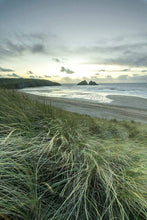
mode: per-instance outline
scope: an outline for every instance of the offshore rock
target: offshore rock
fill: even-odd
[[[78,85],[88,85],[87,81],[85,80],[82,81],[77,84]]]

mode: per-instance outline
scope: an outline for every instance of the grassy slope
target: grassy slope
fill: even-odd
[[[120,220],[127,219],[134,220],[145,219],[147,205],[145,196],[146,188],[146,177],[145,150],[147,138],[147,125],[143,125],[135,122],[118,122],[114,120],[109,121],[107,120],[93,118],[63,111],[53,107],[31,101],[22,94],[9,90],[2,90],[1,88],[0,93],[0,198],[0,215],[2,219],[29,220],[46,220],[50,219],[55,220],[103,220],[116,219]]]
[[[47,86],[52,86],[61,85],[58,83],[47,80],[35,79],[16,78],[0,78],[0,86],[1,88],[14,89],[21,89],[26,87],[30,87]]]

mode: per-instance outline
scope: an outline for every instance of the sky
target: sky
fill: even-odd
[[[82,80],[93,80],[97,82],[147,82],[147,0],[0,0],[0,77],[16,77],[37,78],[46,79],[63,83],[76,83]]]

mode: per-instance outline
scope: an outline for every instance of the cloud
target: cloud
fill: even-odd
[[[35,74],[31,71],[28,71],[27,74],[29,75],[33,75]]]
[[[64,72],[68,74],[73,74],[75,72],[71,70],[62,66],[60,70],[62,72]]]
[[[15,70],[4,68],[0,67],[0,72],[13,72]]]
[[[124,41],[116,42],[111,42],[108,44],[103,43],[102,45],[96,44],[98,45],[94,46],[82,47],[77,49],[77,53],[82,55],[86,58],[87,62],[84,63],[87,64],[106,64],[123,65],[132,67],[141,66],[139,67],[147,66],[147,41],[145,37],[143,39],[139,39],[135,42],[132,42],[132,39],[128,40],[128,42],[124,44]]]
[[[45,46],[42,44],[36,44],[31,47],[33,48],[30,48],[30,51],[35,54],[35,53],[39,53],[46,54]]]
[[[20,76],[14,73],[10,74],[7,75],[10,77],[20,78]]]
[[[12,34],[4,38],[3,39],[1,35],[0,38],[0,59],[4,59],[5,60],[11,58],[16,58],[20,56],[28,56],[28,53],[32,54],[49,55],[51,56],[49,57],[58,57],[66,55],[65,56],[65,57],[69,55],[70,54],[69,50],[70,51],[68,47],[64,45],[63,39],[54,34],[50,33],[45,34],[43,33],[26,33],[18,32],[14,34]],[[64,63],[64,58],[62,60]]]
[[[57,63],[65,63],[65,62],[69,60],[66,58],[59,58],[61,59],[57,58],[52,58],[53,61]],[[56,51],[60,53],[59,54],[61,53],[62,55],[64,50],[65,53],[69,54],[69,52],[67,48],[65,47],[61,47],[63,48],[59,48],[57,49],[56,47]],[[62,51],[62,52],[60,51],[61,49]],[[72,52],[71,51],[71,53],[72,53]]]
[[[112,79],[112,76],[110,75],[105,76],[108,78],[106,79]]]
[[[95,74],[95,75],[90,78],[90,80],[93,80],[97,82],[98,83],[113,83],[111,82],[116,83],[135,83],[139,82],[142,83],[147,81],[147,75],[134,74],[131,76],[130,76],[126,74],[119,75],[117,78],[113,78],[111,75],[107,75],[105,78],[100,75]]]
[[[3,44],[3,51],[4,55],[11,56],[20,55],[27,49],[27,45],[26,45],[22,43],[13,43],[12,41],[8,40]],[[1,49],[0,51],[1,53]]]
[[[142,70],[142,72],[147,72],[147,70]]]
[[[126,75],[121,75],[116,78],[116,80],[126,82],[146,82],[147,80],[147,75],[145,75],[133,74],[132,76]]]
[[[131,76],[127,75],[128,74],[118,76],[117,78],[114,78],[110,75],[105,76],[107,77],[101,77],[101,75],[96,75],[96,74],[90,77],[86,77],[78,78],[71,79],[70,77],[63,77],[59,80],[63,83],[77,83],[83,80],[85,80],[90,81],[90,80],[94,81],[98,83],[129,83],[146,82],[147,80],[147,75],[143,75],[135,74]]]
[[[122,69],[124,70],[120,70],[123,72],[131,71],[131,69]]]
[[[105,69],[101,69],[101,70],[98,71],[100,72],[105,72]]]
[[[52,60],[58,63],[63,62],[61,60],[57,58],[53,58]]]
[[[11,57],[15,57],[23,55],[28,52],[34,54],[47,54],[47,45],[45,39],[43,42],[42,38],[37,37],[39,36],[34,37],[27,35],[29,37],[23,37],[23,35],[21,39],[19,35],[18,39],[15,35],[14,39],[0,40],[0,58],[3,59]]]
[[[105,74],[107,72],[111,73],[110,72],[114,73],[115,71],[115,73],[124,72],[128,72],[129,71],[130,73],[131,69],[127,69],[129,68],[125,69],[115,69],[103,70],[105,69],[99,70],[94,70],[99,72],[97,74],[101,73],[102,76],[103,72]]]
[[[39,53],[40,54],[45,54],[47,53],[45,49],[45,46],[40,44],[27,45],[25,44],[16,44],[9,41],[7,43],[0,46],[0,56],[1,58],[14,57],[22,55],[26,52],[29,52],[35,54]]]
[[[127,55],[123,55],[123,54],[115,58],[111,58],[105,59],[103,63],[106,64],[123,65],[127,65],[133,67],[147,67],[147,54],[143,53],[142,54],[138,52],[139,53],[131,52],[133,53],[129,52],[131,53]]]
[[[84,62],[80,64],[93,64],[120,65],[124,66],[121,71],[123,72],[127,72],[127,69],[123,69],[124,68],[128,68],[135,67],[141,67],[146,69],[147,65],[147,47],[146,34],[140,36],[136,36],[136,38],[133,36],[125,38],[123,36],[118,39],[117,38],[113,39],[105,40],[101,45],[100,42],[95,42],[94,46],[90,45],[86,47],[80,47],[82,46],[77,47],[73,46],[68,47],[62,40],[55,37],[51,34],[46,35],[44,34],[19,34],[14,36],[9,40],[0,40],[0,59],[6,59],[10,57],[15,57],[24,56],[29,53],[34,54],[46,55],[50,55],[53,62],[59,63],[63,63],[67,61],[63,58],[59,59],[58,57],[68,57],[69,60],[71,60],[79,55],[79,59],[84,60]],[[73,71],[65,68],[66,71],[60,71],[65,72],[72,75]],[[99,72],[106,72],[105,68],[100,70],[96,70]],[[64,63],[60,65],[65,65]]]

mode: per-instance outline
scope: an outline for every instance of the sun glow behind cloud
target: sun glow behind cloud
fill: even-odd
[[[126,79],[126,81],[132,77],[141,80],[134,75],[140,75],[144,82],[147,68],[147,25],[146,21],[147,11],[147,6],[143,0],[116,0],[118,1],[111,0],[106,5],[106,1],[94,0],[68,1],[64,0],[60,1],[48,1],[44,0],[38,1],[33,0],[25,1],[13,0],[13,2],[8,0],[0,0],[0,24],[1,28],[0,43],[0,66],[5,69],[13,69],[14,73],[22,77],[33,77],[44,78],[63,82],[72,81],[78,81],[85,78],[105,81],[110,82],[120,76],[119,80]],[[0,77],[7,76],[12,73],[0,72]],[[34,74],[27,75],[30,70]]]

